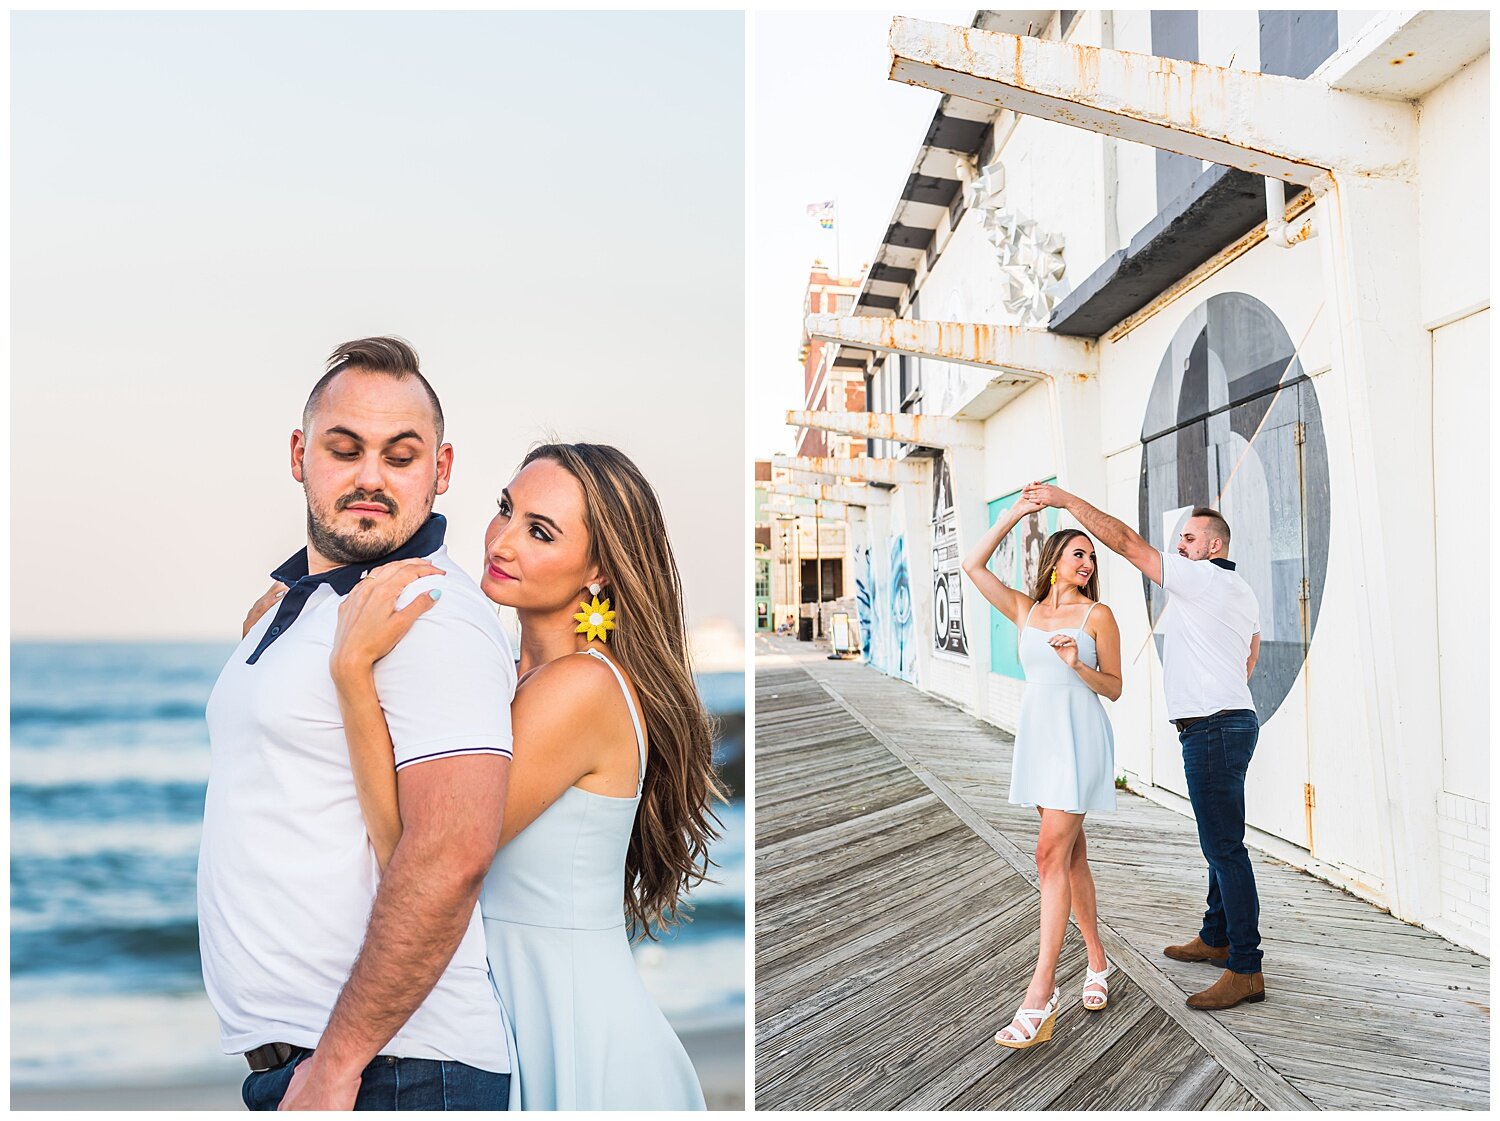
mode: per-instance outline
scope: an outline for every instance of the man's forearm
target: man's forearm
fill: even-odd
[[[1098,509],[1075,495],[1071,497],[1065,508],[1074,518],[1098,540],[1117,554],[1126,555],[1136,543],[1150,547],[1140,535],[1120,520]]]
[[[331,1015],[318,1049],[325,1061],[355,1074],[371,1061],[427,997],[449,963],[468,927],[483,878],[465,875],[445,866],[434,846],[411,845],[409,833],[397,847],[379,887],[361,950]]]

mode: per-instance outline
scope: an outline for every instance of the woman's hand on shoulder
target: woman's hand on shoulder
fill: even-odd
[[[419,617],[434,605],[441,593],[439,589],[417,596],[404,608],[397,610],[396,605],[406,587],[420,578],[446,573],[424,559],[416,558],[385,564],[373,570],[356,584],[340,605],[330,667],[335,677],[366,672],[379,660],[390,653]]]
[[[287,586],[279,582],[273,582],[270,588],[258,599],[252,605],[243,623],[242,638],[246,636],[263,615],[275,605],[285,594],[289,590]]]

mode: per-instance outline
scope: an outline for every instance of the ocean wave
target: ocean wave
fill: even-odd
[[[104,821],[67,821],[15,818],[11,827],[11,864],[27,858],[60,858],[97,857],[103,854],[147,854],[161,856],[196,854],[202,830],[201,820],[143,822],[128,820]]]
[[[12,734],[30,724],[84,725],[111,722],[203,721],[205,717],[205,703],[194,700],[178,700],[147,702],[124,701],[80,704],[64,697],[52,703],[23,703],[12,706],[11,713]]]
[[[244,1072],[243,1059],[230,1059],[219,1053],[219,1024],[202,989],[188,994],[113,994],[84,991],[61,993],[49,978],[38,984],[17,984],[11,989],[11,1081],[13,1086],[74,1086],[90,1084],[171,1084],[196,1077],[235,1077]]]
[[[44,749],[14,744],[11,756],[11,779],[14,786],[45,787],[125,783],[160,784],[193,783],[206,786],[209,772],[210,758],[205,738],[204,743],[173,747],[89,747]]]
[[[128,818],[142,828],[149,828],[162,821],[202,820],[206,786],[203,781],[144,781],[134,778],[117,781],[70,781],[54,776],[57,781],[40,783],[17,782],[11,788],[11,813],[13,821],[19,818],[40,818],[56,824],[64,820],[91,821]]]
[[[162,974],[180,975],[186,982],[193,982],[200,973],[197,920],[191,917],[171,921],[103,926],[65,926],[33,931],[13,930],[11,942],[11,968],[14,979],[48,973],[87,974],[95,978],[108,978],[113,984],[109,987],[129,988],[136,984],[159,987]]]

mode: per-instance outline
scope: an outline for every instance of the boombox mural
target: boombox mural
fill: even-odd
[[[934,466],[932,529],[933,627],[934,650],[961,657],[968,656],[967,636],[964,628],[961,553],[951,477],[947,456],[939,455]]]
[[[1218,506],[1232,530],[1231,559],[1255,592],[1261,611],[1261,656],[1250,683],[1259,718],[1266,722],[1286,697],[1301,670],[1317,620],[1327,570],[1329,494],[1328,456],[1316,392],[1301,366],[1287,330],[1269,307],[1243,292],[1216,294],[1190,314],[1169,343],[1151,390],[1141,434],[1143,450],[1139,498],[1139,530],[1155,547],[1174,550],[1181,524],[1196,505]],[[1166,594],[1158,587],[1143,580],[1158,653],[1171,615]]]

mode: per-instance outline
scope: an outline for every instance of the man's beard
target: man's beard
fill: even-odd
[[[361,518],[357,532],[351,533],[335,529],[331,518],[325,518],[312,501],[311,495],[307,495],[307,525],[309,542],[318,554],[340,566],[371,561],[392,552],[410,539],[425,520],[435,496],[436,487],[419,520],[409,526],[400,515],[400,509],[393,500],[383,494],[369,495],[362,491],[355,491],[340,497],[333,505],[336,514],[355,502],[377,504],[385,507],[390,513],[390,524],[382,532],[375,518]]]

